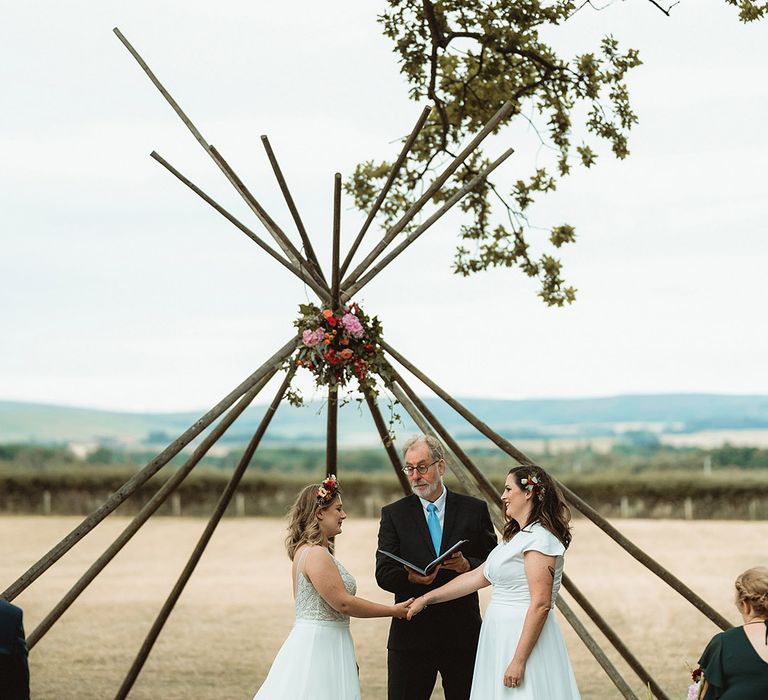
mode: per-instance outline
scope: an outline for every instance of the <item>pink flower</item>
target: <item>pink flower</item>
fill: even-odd
[[[308,347],[312,347],[316,345],[321,342],[324,338],[324,333],[322,329],[318,328],[313,331],[308,329],[303,331],[302,338],[304,345]]]
[[[364,329],[358,318],[353,313],[345,313],[342,319],[342,326],[348,331],[350,335],[357,339],[363,338],[364,333]]]

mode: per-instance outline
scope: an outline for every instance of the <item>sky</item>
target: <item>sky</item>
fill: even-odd
[[[130,40],[211,144],[216,145],[283,229],[295,232],[258,138],[268,134],[322,263],[330,263],[333,174],[349,175],[360,160],[393,158],[424,105],[410,101],[391,48],[375,20],[383,2],[349,1],[279,3],[134,1],[13,3],[4,1],[0,41],[0,399],[141,411],[202,410],[216,403],[291,337],[298,305],[314,295],[149,157],[154,149],[259,233],[260,225],[112,32],[116,25]],[[596,168],[579,168],[532,208],[534,251],[541,250],[548,228],[567,221],[576,227],[578,242],[561,250],[566,279],[578,289],[577,302],[566,309],[547,308],[536,295],[537,285],[515,270],[497,270],[462,279],[450,273],[459,220],[446,216],[356,298],[383,322],[386,340],[455,396],[511,399],[689,392],[768,394],[765,267],[767,258],[765,157],[768,143],[768,21],[745,26],[723,0],[682,0],[667,18],[645,0],[626,0],[598,12],[587,9],[550,37],[567,56],[594,49],[605,33],[640,51],[644,64],[630,79],[632,102],[640,120],[630,137],[631,157],[618,162],[602,147]],[[488,154],[516,148],[496,179],[507,187],[546,158],[532,130],[516,126],[489,139]],[[343,199],[342,252],[353,239],[364,217]],[[296,380],[307,397],[316,397],[307,373]],[[366,250],[381,233],[370,232]]]

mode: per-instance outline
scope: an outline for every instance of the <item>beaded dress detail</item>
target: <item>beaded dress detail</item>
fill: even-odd
[[[296,619],[341,622],[348,622],[349,617],[334,610],[319,594],[312,584],[302,571],[298,573],[295,603],[295,613]],[[356,581],[340,562],[334,558],[335,563],[339,571],[346,590],[352,595],[356,594]]]

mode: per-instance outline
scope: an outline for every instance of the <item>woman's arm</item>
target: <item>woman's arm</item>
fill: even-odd
[[[414,600],[409,608],[408,615],[409,620],[424,609],[427,605],[450,601],[467,595],[491,584],[484,576],[483,567],[478,567],[459,576],[442,586],[433,590]]]
[[[524,564],[526,576],[531,597],[531,602],[527,611],[521,635],[514,656],[505,672],[503,681],[506,687],[515,687],[522,682],[527,661],[539,637],[551,607],[551,601],[554,576],[555,558],[534,550],[530,550],[524,554]]]
[[[394,605],[384,605],[352,595],[347,591],[336,565],[328,551],[322,547],[313,547],[307,555],[304,572],[320,595],[332,608],[341,614],[360,618],[391,617],[405,618],[407,613],[407,606],[411,604],[413,599]]]

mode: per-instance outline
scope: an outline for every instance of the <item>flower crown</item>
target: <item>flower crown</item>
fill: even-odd
[[[542,486],[538,477],[532,474],[530,474],[520,479],[521,484],[524,489],[530,492],[540,500],[543,500],[546,488]]]
[[[339,486],[335,475],[331,474],[322,482],[321,482],[316,491],[316,500],[318,506],[326,506],[332,502],[335,499],[339,492]]]

